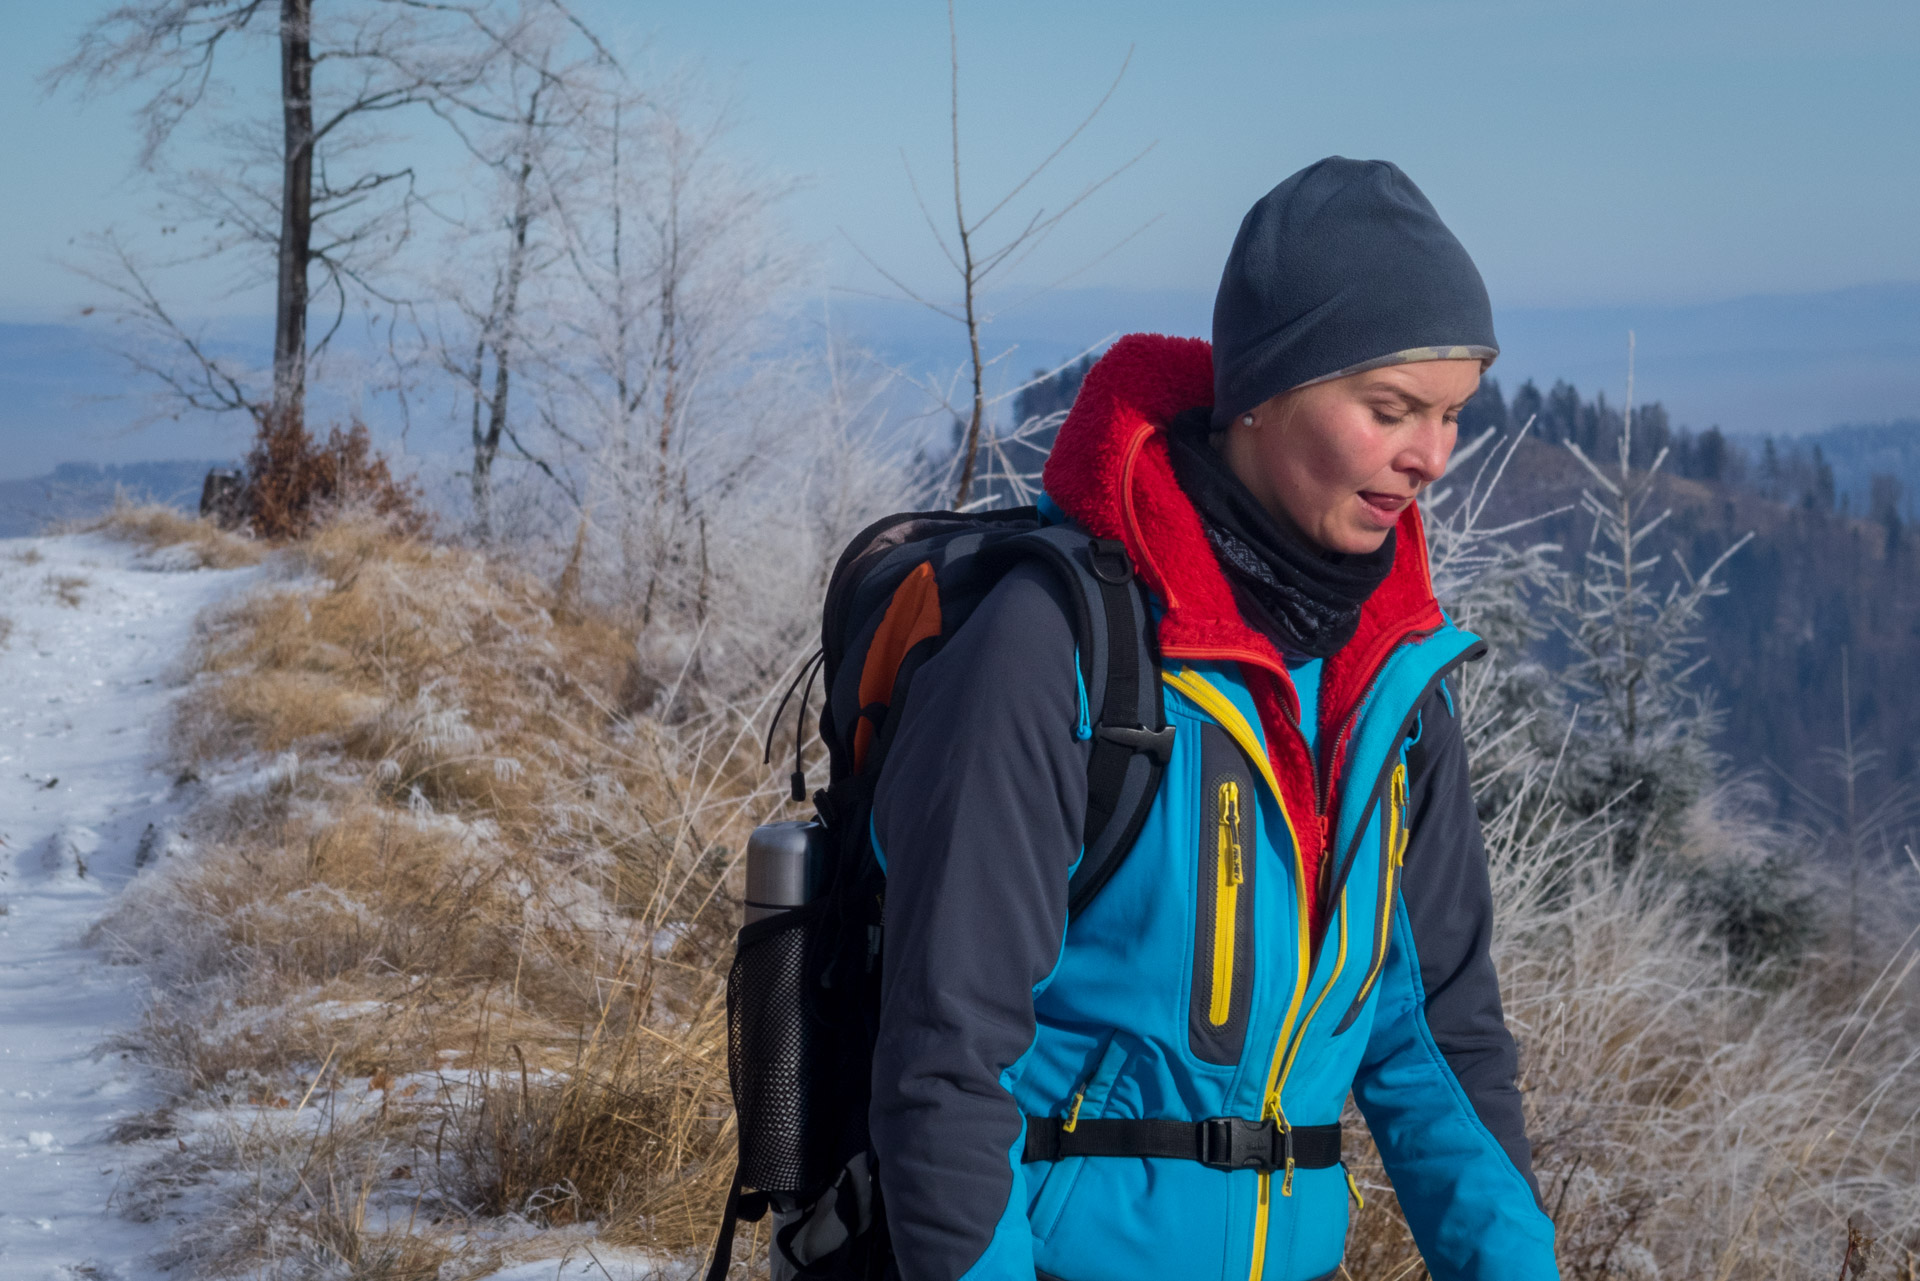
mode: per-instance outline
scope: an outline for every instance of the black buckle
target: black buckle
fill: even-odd
[[[1114,586],[1124,585],[1132,579],[1134,571],[1123,543],[1116,540],[1092,540],[1088,547],[1089,560],[1094,576],[1101,581]]]
[[[1101,724],[1096,727],[1095,734],[1100,739],[1113,742],[1133,752],[1150,755],[1162,767],[1169,763],[1174,745],[1175,729],[1172,725],[1155,732],[1143,726],[1126,727]]]
[[[1278,1167],[1274,1151],[1275,1127],[1271,1121],[1254,1122],[1234,1117],[1215,1117],[1199,1122],[1201,1163],[1210,1167],[1230,1170],[1251,1169],[1269,1172]]]

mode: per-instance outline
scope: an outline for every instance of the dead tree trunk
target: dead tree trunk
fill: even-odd
[[[312,82],[314,61],[311,49],[312,0],[282,0],[280,25],[283,125],[283,181],[279,240],[271,418],[281,421],[300,421],[303,409],[307,367],[308,270],[311,258],[314,139]]]
[[[487,403],[487,421],[483,430],[476,411],[473,429],[472,487],[477,535],[484,541],[492,538],[491,471],[507,429],[512,362],[517,358],[516,343],[519,296],[526,273],[529,233],[533,221],[532,182],[535,168],[533,147],[539,109],[540,89],[532,93],[524,121],[523,147],[514,176],[514,204],[509,227],[509,245],[491,328],[491,346],[494,362],[494,386]],[[475,361],[475,394],[479,395],[480,360]]]

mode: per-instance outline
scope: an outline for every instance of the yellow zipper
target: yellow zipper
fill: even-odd
[[[1269,1218],[1270,1174],[1262,1171],[1258,1177],[1258,1189],[1250,1275],[1251,1281],[1260,1281],[1264,1270],[1264,1258],[1267,1223]]]
[[[1410,840],[1410,831],[1405,822],[1408,794],[1407,770],[1403,761],[1394,766],[1389,783],[1389,802],[1385,816],[1388,859],[1381,892],[1372,961],[1355,999],[1356,1006],[1366,999],[1383,966],[1388,943],[1392,913],[1392,896]]]
[[[1220,783],[1217,796],[1218,828],[1216,881],[1214,903],[1212,983],[1209,1016],[1212,1026],[1222,1027],[1231,1015],[1237,928],[1237,898],[1245,874],[1241,832],[1239,783],[1230,779]]]

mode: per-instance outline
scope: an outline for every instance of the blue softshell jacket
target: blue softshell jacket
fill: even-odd
[[[1365,659],[1328,659],[1317,734],[1299,732],[1298,703],[1278,657],[1251,642],[1152,434],[1211,390],[1204,343],[1136,336],[1119,342],[1090,374],[1047,467],[1051,511],[1126,542],[1158,612],[1166,719],[1176,732],[1173,756],[1133,850],[1094,900],[1069,918],[1066,895],[1086,810],[1087,700],[1062,588],[1039,566],[1014,570],[916,677],[876,795],[872,836],[888,876],[882,1004],[870,1116],[889,1228],[903,1278],[1089,1281],[1175,1277],[1299,1281],[1338,1274],[1353,1193],[1343,1168],[1232,1172],[1177,1158],[1089,1157],[1023,1164],[1025,1116],[1271,1119],[1289,1125],[1337,1124],[1350,1091],[1368,1124],[1429,1269],[1437,1281],[1544,1281],[1557,1277],[1552,1223],[1539,1206],[1514,1078],[1517,1062],[1488,952],[1492,913],[1486,864],[1447,676],[1483,648],[1432,606],[1417,512],[1402,521],[1393,589],[1357,638]]]

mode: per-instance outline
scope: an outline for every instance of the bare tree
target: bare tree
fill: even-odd
[[[565,228],[574,288],[556,340],[565,345],[566,396],[543,408],[542,422],[555,436],[591,453],[593,519],[615,536],[628,600],[642,624],[652,621],[665,598],[700,600],[704,511],[712,497],[738,485],[757,462],[773,426],[758,390],[789,375],[784,361],[754,359],[772,346],[779,302],[795,279],[799,263],[773,230],[770,212],[791,184],[731,162],[722,145],[732,123],[726,107],[706,108],[686,84],[663,83],[646,96],[624,91],[605,104],[593,163],[555,206]],[[695,583],[669,591],[669,580],[692,574]]]
[[[951,243],[928,207],[909,164],[907,170],[910,186],[931,234],[958,279],[960,297],[957,304],[929,299],[854,245],[855,250],[904,297],[964,326],[967,337],[970,400],[964,415],[942,394],[942,405],[964,423],[959,476],[953,500],[955,507],[965,507],[974,488],[982,432],[989,402],[985,388],[986,369],[999,358],[983,358],[981,331],[989,319],[982,291],[990,281],[1022,264],[1077,207],[1144,157],[1154,144],[1150,143],[1130,159],[1088,184],[1057,209],[1035,208],[1017,230],[998,241],[986,239],[989,223],[1002,214],[1078,140],[1113,97],[1131,61],[1131,48],[1111,84],[1084,119],[1053,150],[983,212],[969,218],[964,193],[961,144],[960,71],[957,25],[953,0],[948,0],[950,59],[950,129],[953,213]],[[1066,276],[1035,292],[1043,292],[1082,272],[1144,229],[1145,224]]]
[[[461,219],[424,290],[427,300],[408,311],[419,323],[426,362],[456,379],[465,402],[471,457],[468,478],[475,535],[483,541],[494,538],[494,467],[502,456],[532,464],[577,501],[577,485],[555,465],[553,442],[533,439],[526,409],[514,410],[515,382],[561,360],[553,345],[558,285],[552,274],[568,260],[565,231],[557,215],[558,193],[579,186],[592,160],[594,133],[617,80],[617,67],[592,37],[579,41],[580,32],[558,10],[536,12],[520,33],[475,122],[455,120],[456,131],[492,183],[476,217]]]
[[[473,91],[508,55],[527,10],[507,11],[495,0],[318,0],[235,0],[149,0],[117,6],[87,26],[71,58],[47,74],[48,87],[75,86],[86,96],[137,83],[153,87],[135,114],[144,135],[139,162],[207,236],[198,248],[161,263],[161,267],[238,252],[251,265],[240,273],[241,282],[264,281],[264,251],[272,251],[275,319],[271,376],[265,388],[234,362],[221,360],[164,303],[151,264],[109,233],[104,261],[90,273],[114,290],[123,313],[175,355],[136,357],[136,365],[158,375],[177,408],[248,412],[260,425],[303,418],[310,364],[337,331],[354,296],[395,303],[380,271],[409,239],[420,196],[415,169],[378,129],[402,111],[417,110],[445,117],[478,108]],[[276,48],[281,72],[277,132],[235,107],[223,80],[245,48],[268,42]],[[170,164],[167,145],[199,116],[237,164],[223,173],[181,171]],[[307,332],[314,303],[329,302],[333,313],[317,342]]]

